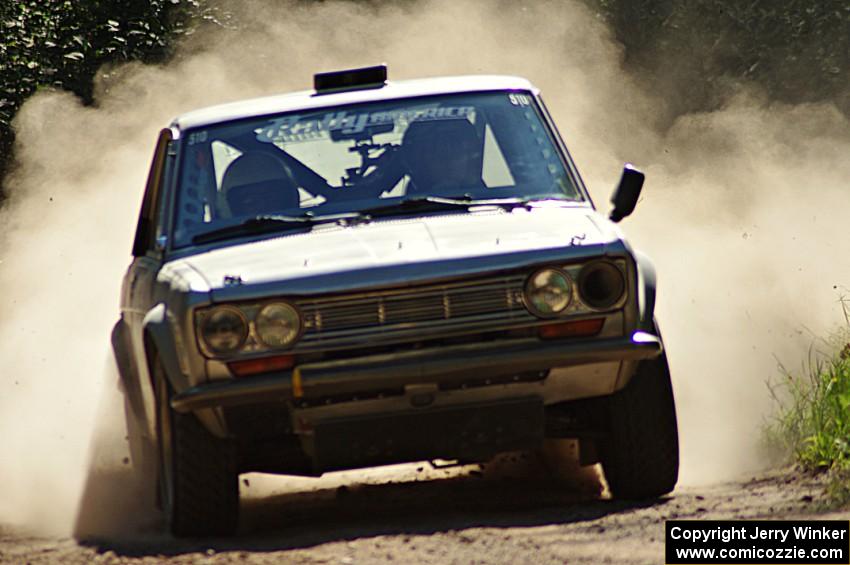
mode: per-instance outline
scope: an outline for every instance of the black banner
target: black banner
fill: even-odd
[[[786,564],[800,564],[823,565],[850,563],[850,521],[718,521],[677,520],[665,522],[665,551],[666,563],[670,565],[729,564],[747,565]]]

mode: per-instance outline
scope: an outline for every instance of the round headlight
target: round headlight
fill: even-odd
[[[234,353],[240,349],[246,340],[248,332],[248,326],[245,318],[241,311],[233,307],[215,307],[206,317],[201,324],[201,336],[208,349],[215,354],[225,355]]]
[[[270,347],[276,348],[289,346],[296,340],[300,333],[301,327],[301,320],[298,311],[288,303],[273,303],[265,306],[258,312],[255,321],[257,336],[261,342]]]
[[[572,295],[572,282],[568,275],[562,271],[555,269],[543,269],[533,274],[528,280],[525,286],[525,295],[528,308],[536,315],[545,317],[557,315],[567,308],[571,301]]]
[[[583,267],[578,277],[578,287],[581,298],[588,306],[597,309],[610,308],[621,299],[625,291],[626,286],[624,277],[620,269],[615,265],[607,261],[596,261]]]

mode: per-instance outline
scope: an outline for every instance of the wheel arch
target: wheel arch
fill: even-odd
[[[181,368],[176,341],[168,316],[166,304],[160,303],[150,310],[145,317],[143,323],[143,340],[148,371],[149,385],[152,391],[156,390],[155,364],[159,363],[172,391],[179,392],[186,390],[191,386],[190,380]],[[220,437],[227,436],[227,429],[223,419],[217,410],[213,409],[198,410],[195,415],[213,436]]]
[[[154,388],[154,363],[158,360],[162,365],[165,375],[174,391],[182,391],[189,387],[189,381],[186,375],[181,370],[174,336],[168,320],[166,304],[159,303],[148,312],[143,321],[143,340],[150,384]]]
[[[118,384],[137,418],[144,415],[144,401],[141,381],[138,368],[133,361],[133,356],[130,329],[122,315],[113,327],[110,337],[111,346],[118,373]]]
[[[656,332],[654,318],[655,314],[657,279],[656,270],[654,265],[650,258],[644,254],[636,251],[634,255],[638,273],[638,298],[639,312],[638,329],[652,333]]]

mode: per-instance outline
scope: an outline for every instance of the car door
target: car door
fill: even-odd
[[[126,275],[122,297],[122,316],[128,326],[136,376],[132,386],[133,390],[128,390],[132,407],[137,416],[148,424],[150,433],[153,427],[154,401],[146,360],[142,324],[145,316],[154,305],[156,279],[163,261],[163,255],[167,242],[168,208],[167,185],[174,167],[174,137],[170,129],[164,129],[160,133],[149,173],[133,246],[133,260]]]

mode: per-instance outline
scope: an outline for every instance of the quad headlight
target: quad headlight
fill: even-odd
[[[215,306],[197,313],[198,335],[203,352],[212,357],[228,357],[238,354],[260,353],[264,351],[291,347],[301,335],[302,323],[300,312],[294,305],[282,301],[278,302]]]
[[[623,273],[614,263],[604,260],[599,260],[587,264],[582,268],[578,276],[578,288],[582,301],[592,308],[597,309],[607,309],[618,303],[624,295],[626,288],[626,283]]]
[[[286,347],[292,344],[300,334],[301,326],[300,316],[296,309],[288,303],[279,302],[266,305],[260,309],[255,320],[255,326],[258,339],[267,346],[274,348]]]
[[[546,268],[533,273],[526,283],[524,292],[527,307],[534,314],[543,317],[555,316],[564,311],[572,301],[572,279],[563,271],[558,269]]]
[[[227,306],[221,306],[213,309],[205,316],[200,326],[200,333],[204,343],[211,352],[218,355],[227,355],[237,352],[244,344],[248,335],[248,323],[243,313],[238,308]]]

